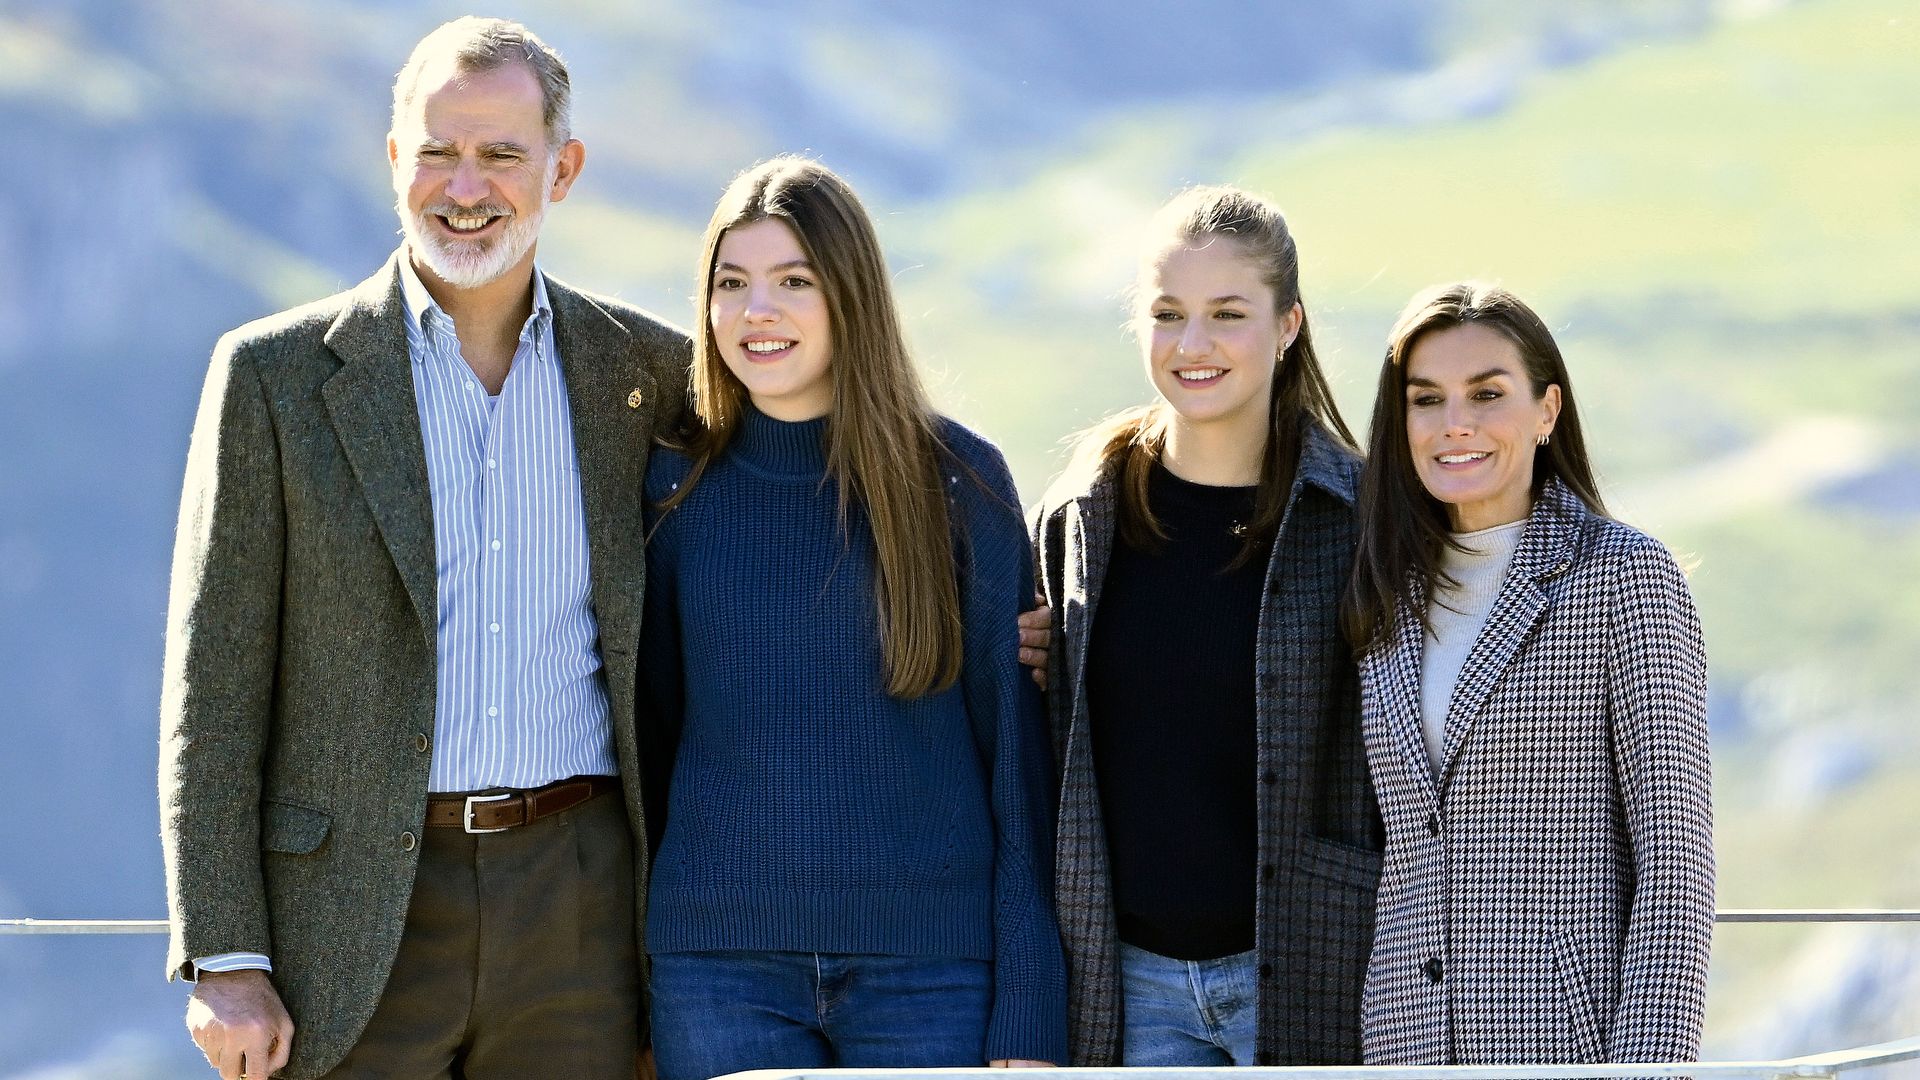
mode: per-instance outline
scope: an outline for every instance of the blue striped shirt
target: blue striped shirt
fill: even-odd
[[[552,311],[542,275],[535,269],[533,310],[523,328],[501,393],[494,399],[464,361],[451,318],[433,301],[406,258],[400,260],[408,344],[431,491],[438,594],[436,718],[429,782],[431,792],[461,792],[490,787],[534,787],[579,774],[616,775],[608,697],[590,600],[588,541],[568,397],[554,339]]]

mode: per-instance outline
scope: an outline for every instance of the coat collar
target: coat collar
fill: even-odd
[[[1421,730],[1420,679],[1425,634],[1417,615],[1429,601],[1424,583],[1412,582],[1396,608],[1393,633],[1381,662],[1378,683],[1393,716],[1394,741],[1413,767],[1412,771],[1432,782],[1436,802],[1445,789],[1467,737],[1499,683],[1551,603],[1545,584],[1572,567],[1584,528],[1594,513],[1562,482],[1550,478],[1534,502],[1511,563],[1487,619],[1458,676],[1446,716],[1441,764],[1436,782]]]
[[[342,364],[323,386],[322,395],[338,436],[430,644],[438,622],[431,493],[407,343],[406,310],[401,281],[402,248],[381,269],[346,294],[344,306],[323,338]],[[609,312],[584,295],[547,276],[542,283],[553,311],[555,340],[567,389],[587,522],[595,608],[607,641],[637,636],[639,501],[637,497],[654,406],[654,387],[635,385],[643,366],[632,355],[631,333]]]
[[[1314,486],[1349,506],[1355,503],[1359,468],[1358,458],[1316,419],[1308,417],[1303,425],[1300,457],[1288,505],[1297,499],[1304,486]],[[1079,502],[1083,513],[1092,507],[1107,515],[1117,513],[1120,456],[1097,453],[1099,447],[1088,447],[1079,452],[1050,487],[1044,502],[1051,505]]]

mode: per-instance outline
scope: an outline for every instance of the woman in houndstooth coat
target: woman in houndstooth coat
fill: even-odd
[[[1715,904],[1702,631],[1681,570],[1661,543],[1605,515],[1587,459],[1564,362],[1544,323],[1515,296],[1497,287],[1465,282],[1418,295],[1396,323],[1381,374],[1360,501],[1361,542],[1343,619],[1360,652],[1364,735],[1388,836],[1363,1007],[1364,1056],[1369,1064],[1670,1062],[1697,1057]]]

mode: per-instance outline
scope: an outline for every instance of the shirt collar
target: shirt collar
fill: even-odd
[[[428,315],[433,313],[451,330],[451,319],[431,296],[412,264],[410,251],[402,250],[399,260],[401,289],[409,332],[425,328]],[[552,310],[543,272],[536,262],[533,268],[533,304],[529,324],[537,324],[541,318],[551,322]],[[522,336],[529,331],[523,328]]]

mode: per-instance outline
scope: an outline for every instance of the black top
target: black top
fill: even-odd
[[[1116,538],[1090,636],[1086,680],[1094,764],[1107,835],[1118,937],[1129,944],[1178,959],[1203,961],[1253,948],[1257,856],[1255,654],[1266,554],[1228,570],[1243,544],[1233,527],[1252,518],[1255,487],[1208,487],[1182,480],[1155,464],[1149,483],[1149,504],[1170,539],[1153,551],[1139,550]]]

